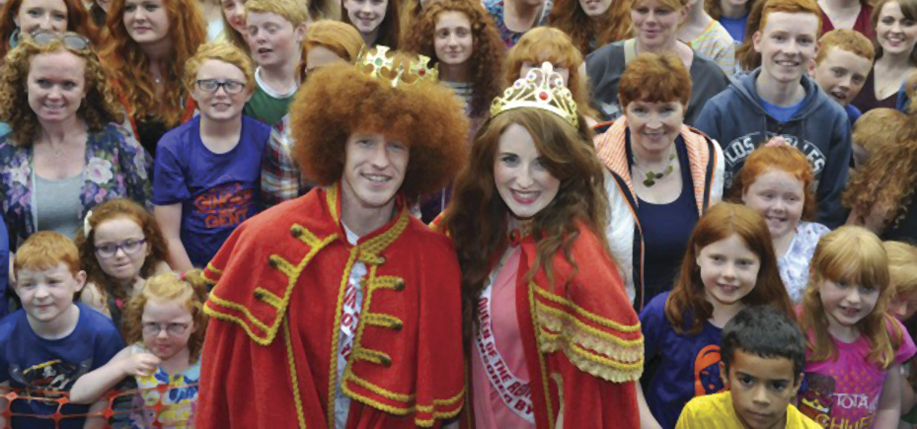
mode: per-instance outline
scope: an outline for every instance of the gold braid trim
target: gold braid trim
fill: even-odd
[[[276,309],[280,310],[283,305],[283,299],[269,291],[260,287],[256,287],[255,292],[255,296],[265,302],[272,306]]]
[[[299,428],[306,429],[304,414],[300,392],[295,362],[295,355],[293,352],[289,322],[289,318],[284,316],[283,328],[284,326],[284,339],[286,347],[288,364],[289,365],[293,394],[294,403],[296,411]]]
[[[346,288],[350,275],[352,269],[358,253],[358,247],[353,247],[350,251],[348,259],[345,266],[339,290],[332,333],[330,366],[329,371],[329,390],[327,412],[327,419],[329,426],[334,426],[334,404],[337,379],[337,366],[338,362],[337,358],[341,324],[340,320],[343,306]],[[350,364],[349,361],[345,367],[345,378]]]
[[[332,185],[325,188],[326,196],[326,203],[328,207],[330,213],[335,223],[340,223],[340,217],[338,211],[338,202],[339,182]]]
[[[270,345],[275,338],[288,306],[291,293],[304,269],[317,253],[337,238],[337,234],[332,234],[317,242],[295,267],[284,259],[276,255],[271,255],[268,262],[271,267],[280,271],[288,277],[288,283],[282,299],[276,295],[265,295],[256,288],[252,293],[255,298],[277,309],[273,322],[268,326],[256,317],[243,305],[220,298],[212,293],[209,297],[205,310],[208,315],[217,319],[239,324],[254,342],[264,346]],[[245,316],[245,320],[236,316],[222,312],[212,306],[218,305],[238,312]],[[261,335],[254,332],[250,324],[265,333]],[[292,235],[294,229],[303,227],[295,224],[291,229]]]
[[[355,348],[351,354],[351,360],[366,361],[385,366],[389,366],[393,363],[391,357],[387,354],[380,351],[363,348],[359,349]]]
[[[555,421],[552,408],[551,398],[546,367],[544,361],[544,357],[542,353],[537,353],[542,382],[542,387],[544,391],[545,404],[548,417],[549,428],[555,426]],[[542,344],[541,331],[538,327],[539,326],[537,318],[535,297],[534,292],[537,288],[534,282],[530,281],[528,287],[528,291],[529,309],[534,329],[536,346],[536,350],[543,350]]]
[[[362,316],[367,318],[366,323],[371,326],[385,328],[395,330],[401,330],[403,326],[403,321],[396,317],[384,314],[376,313],[369,314],[365,314]]]
[[[413,404],[401,407],[385,404],[352,391],[346,384],[342,384],[342,389],[346,395],[358,400],[377,409],[394,415],[403,416],[418,412],[431,415],[430,419],[415,418],[415,423],[422,427],[431,427],[436,419],[448,419],[454,417],[461,411],[463,407],[456,407],[463,399],[466,393],[464,388],[460,390],[458,394],[450,398],[442,399],[434,399],[432,405]],[[399,394],[382,388],[350,373],[345,375],[345,381],[353,383],[378,395],[387,399],[408,404],[414,401],[416,395],[410,394]],[[448,411],[438,411],[446,406],[455,408]]]
[[[210,271],[217,275],[221,275],[220,276],[223,274],[223,270],[217,268],[209,262],[206,268]]]
[[[642,337],[632,340],[626,340],[588,325],[566,313],[558,309],[536,304],[539,320],[544,334],[562,337],[566,341],[572,340],[576,344],[624,362],[642,361],[644,341]]]
[[[596,315],[584,309],[571,301],[544,290],[536,286],[535,290],[539,296],[556,303],[569,308],[579,316],[581,316],[601,326],[622,332],[637,332],[641,330],[641,325],[638,323],[634,325],[625,325]]]

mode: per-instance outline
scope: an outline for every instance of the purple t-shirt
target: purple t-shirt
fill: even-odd
[[[200,117],[196,117],[186,123],[167,132],[158,143],[155,166],[153,204],[160,205],[182,204],[181,239],[193,266],[203,268],[207,264],[238,225],[257,213],[262,159],[266,144],[270,136],[270,127],[243,115],[240,140],[236,147],[226,153],[218,154],[212,152],[203,143],[200,136]]]
[[[867,361],[871,345],[866,336],[862,335],[852,343],[844,343],[832,338],[838,349],[837,361],[807,362],[805,366],[805,387],[799,393],[799,408],[804,414],[826,427],[872,428],[887,371]],[[903,334],[903,342],[895,355],[895,363],[900,364],[911,358],[917,350],[913,341],[905,328],[899,321],[890,318],[899,327]],[[895,335],[889,324],[890,335]]]

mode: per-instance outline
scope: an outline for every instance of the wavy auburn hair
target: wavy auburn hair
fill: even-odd
[[[100,132],[109,122],[121,123],[123,119],[122,107],[118,100],[117,93],[110,83],[108,75],[101,65],[100,58],[92,47],[82,52],[70,49],[64,45],[61,38],[55,38],[45,45],[38,45],[27,35],[20,40],[20,44],[9,53],[0,67],[0,99],[5,100],[0,105],[0,121],[11,124],[13,143],[20,146],[30,146],[42,128],[36,115],[28,103],[27,80],[32,60],[36,55],[63,52],[67,52],[82,59],[84,64],[84,87],[86,94],[77,111],[77,115],[85,122],[90,132]]]
[[[584,58],[580,51],[576,48],[568,35],[559,29],[547,27],[536,27],[526,32],[508,53],[503,71],[503,86],[508,87],[513,85],[516,80],[526,77],[521,73],[522,64],[528,62],[537,68],[544,62],[551,62],[556,68],[561,67],[569,71],[567,86],[572,94],[580,115],[594,118],[598,114],[590,107],[589,88],[589,82],[581,80],[582,76],[578,72],[579,68],[584,62]]]
[[[67,22],[66,31],[77,33],[88,39],[94,44],[99,43],[99,31],[81,0],[63,0],[67,11]],[[11,49],[9,42],[14,32],[18,27],[14,20],[17,15],[24,0],[8,0],[0,11],[0,15],[4,16],[0,22],[0,59],[6,56]]]
[[[439,60],[435,53],[434,43],[436,36],[436,25],[439,18],[444,12],[456,12],[464,14],[471,24],[473,54],[468,61],[467,66],[473,87],[473,97],[471,103],[471,116],[480,117],[488,114],[489,107],[494,98],[500,95],[501,90],[500,73],[502,69],[506,48],[489,13],[477,2],[465,0],[441,0],[432,3],[424,10],[412,26],[403,42],[403,50],[420,54],[431,58],[431,64],[438,64]]]
[[[783,312],[795,320],[793,306],[780,276],[770,233],[764,220],[756,211],[743,205],[725,202],[721,202],[713,206],[698,222],[689,240],[685,256],[673,289],[664,306],[664,312],[673,329],[680,334],[698,335],[703,328],[704,322],[713,316],[713,306],[707,299],[706,287],[702,280],[697,258],[703,248],[714,243],[737,235],[748,250],[758,257],[760,264],[754,288],[740,300],[747,307],[761,305],[770,305]]]
[[[549,25],[566,33],[572,40],[574,46],[585,56],[592,52],[589,48],[590,41],[596,39],[595,50],[605,45],[632,37],[632,21],[629,1],[623,0],[617,0],[613,1],[601,20],[594,19],[587,15],[580,4],[580,0],[558,0],[554,4],[549,17]]]
[[[580,115],[578,130],[553,113],[538,108],[519,108],[503,112],[487,120],[476,134],[469,162],[458,178],[453,189],[452,201],[441,224],[454,243],[462,272],[463,319],[466,339],[470,338],[477,310],[475,303],[483,289],[497,257],[508,247],[507,220],[511,212],[497,190],[495,183],[494,168],[501,137],[510,126],[517,125],[523,127],[531,136],[548,172],[560,181],[559,189],[554,199],[533,217],[532,235],[537,241],[535,263],[526,278],[532,278],[537,271],[543,269],[549,280],[553,282],[553,258],[561,252],[575,269],[577,262],[584,263],[589,261],[572,261],[569,253],[579,233],[579,228],[584,225],[607,247],[605,240],[607,197],[603,184],[603,168],[596,157],[592,143],[593,133]]]
[[[141,278],[148,278],[154,274],[159,264],[165,261],[168,253],[166,242],[157,222],[152,215],[145,208],[130,200],[120,198],[107,201],[95,207],[91,212],[91,216],[83,221],[91,226],[88,236],[82,227],[78,230],[75,241],[80,253],[81,266],[87,273],[87,281],[94,283],[104,299],[109,294],[121,300],[129,299],[129,291],[116,287],[117,281],[103,271],[98,261],[95,250],[95,233],[98,227],[107,221],[119,219],[127,219],[137,224],[143,232],[147,250],[147,254],[139,274]]]
[[[336,183],[342,178],[348,138],[355,133],[380,133],[387,139],[402,142],[409,149],[409,162],[400,191],[411,204],[421,197],[439,190],[452,180],[465,160],[469,123],[464,114],[460,101],[451,90],[434,81],[424,80],[411,84],[401,83],[392,88],[391,81],[369,77],[352,65],[338,62],[312,71],[304,86],[300,88],[290,108],[290,122],[293,142],[292,156],[306,176],[324,186]],[[409,61],[402,58],[394,61]]]
[[[893,297],[893,288],[889,287],[890,279],[888,259],[884,246],[876,235],[862,227],[844,226],[825,235],[819,240],[810,263],[810,274],[809,283],[803,297],[801,324],[804,332],[810,333],[808,348],[811,353],[807,361],[818,362],[837,359],[837,346],[828,331],[828,320],[820,293],[825,281],[844,282],[854,287],[862,286],[877,289],[879,296],[875,308],[855,325],[856,329],[869,340],[871,346],[866,360],[884,369],[894,363],[895,353],[902,343],[903,335],[897,324],[887,313],[887,307]],[[894,334],[889,334],[889,324]]]
[[[883,221],[886,227],[900,221],[907,213],[907,209],[914,195],[914,189],[917,184],[917,111],[912,110],[901,124],[888,120],[882,122],[886,128],[901,125],[896,134],[887,133],[888,141],[874,142],[872,151],[864,166],[858,167],[851,176],[843,195],[843,204],[853,210],[861,217],[856,221],[863,222],[875,210],[885,214]],[[863,117],[872,113],[868,111]]]
[[[128,344],[132,344],[143,341],[142,325],[142,317],[146,304],[151,301],[158,303],[176,301],[180,301],[192,315],[193,325],[194,330],[188,340],[188,345],[191,362],[195,363],[199,361],[209,317],[204,313],[204,305],[207,299],[207,284],[202,275],[202,270],[194,269],[181,274],[175,273],[164,273],[156,275],[146,280],[140,294],[130,300],[124,311],[122,322],[124,339]]]
[[[155,88],[150,70],[151,62],[138,43],[133,40],[128,33],[123,20],[126,0],[112,0],[106,24],[108,33],[101,55],[107,62],[110,70],[114,71],[122,96],[126,101],[130,114],[136,118],[154,117],[164,121],[169,128],[179,125],[186,108],[186,99],[190,96],[182,82],[183,73],[185,64],[207,40],[206,25],[199,9],[194,0],[162,0],[169,22],[168,36],[171,41],[171,53],[166,58],[166,68],[163,72],[163,79],[166,83],[162,97],[156,95]]]
[[[299,66],[299,76],[305,77],[307,69],[307,58],[309,50],[318,47],[322,47],[332,52],[347,63],[353,64],[357,58],[361,50],[365,45],[361,35],[353,26],[338,21],[320,20],[310,25],[302,44],[301,62]]]

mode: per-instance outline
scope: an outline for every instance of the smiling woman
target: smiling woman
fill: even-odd
[[[18,45],[19,34],[24,32],[29,34],[41,30],[61,33],[67,31],[75,32],[95,43],[97,40],[98,30],[90,18],[81,0],[9,0],[0,11],[0,58],[5,57],[9,49]]]
[[[608,223],[606,232],[611,250],[622,271],[628,294],[638,309],[657,295],[671,289],[692,230],[699,217],[722,197],[724,162],[722,151],[717,142],[683,124],[685,109],[691,94],[690,77],[679,59],[673,55],[641,54],[629,64],[621,77],[618,96],[625,114],[596,140],[596,150],[611,179],[606,184],[614,221]]]
[[[345,12],[342,16],[343,22],[353,25],[363,36],[365,44],[370,47],[381,45],[387,46],[393,49],[397,49],[399,45],[400,31],[400,23],[399,0],[343,0],[343,8]]]
[[[39,33],[32,37],[26,37],[8,56],[0,71],[0,97],[9,102],[0,107],[0,121],[12,124],[12,132],[0,140],[0,156],[6,161],[0,168],[0,195],[4,197],[3,215],[11,233],[11,248],[38,230],[54,230],[70,237],[75,235],[85,213],[103,201],[120,197],[129,198],[141,204],[147,204],[151,193],[147,170],[150,160],[136,141],[117,124],[123,119],[123,113],[98,57],[85,38],[73,33]]]

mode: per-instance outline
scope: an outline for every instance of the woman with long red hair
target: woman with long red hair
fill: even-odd
[[[592,133],[558,75],[547,62],[540,68],[532,70],[495,101],[490,116],[476,136],[469,163],[457,180],[451,204],[441,224],[453,240],[461,267],[465,336],[471,351],[472,410],[477,427],[550,428],[554,427],[595,428],[634,428],[638,426],[636,383],[643,369],[643,343],[637,318],[626,295],[603,235],[607,207],[602,170],[591,144]],[[496,377],[496,367],[506,375]]]
[[[61,33],[69,31],[79,34],[93,42],[97,42],[98,30],[92,21],[82,1],[78,0],[54,0],[46,3],[33,0],[10,0],[4,4],[0,10],[0,59],[6,56],[7,52],[18,44],[19,34],[24,33],[31,34],[41,30]]]
[[[112,0],[107,23],[107,36],[101,55],[115,75],[122,100],[128,113],[131,125],[142,146],[155,158],[156,145],[164,133],[190,119],[194,111],[194,104],[181,80],[185,64],[207,40],[206,24],[194,0]]]

